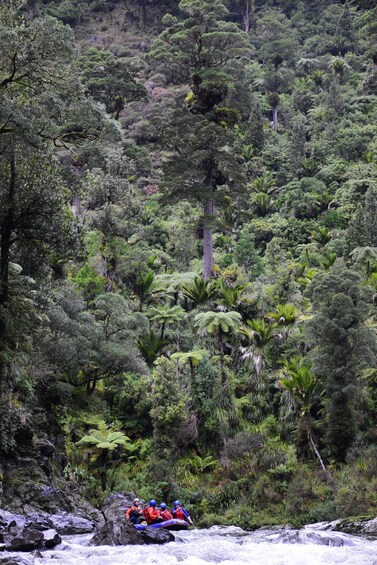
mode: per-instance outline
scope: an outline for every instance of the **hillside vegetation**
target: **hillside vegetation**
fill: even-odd
[[[249,526],[287,522],[298,524],[357,515],[377,514],[377,341],[376,337],[377,247],[377,9],[374,2],[359,0],[89,0],[4,0],[0,8],[0,444],[4,498],[13,478],[6,471],[42,437],[55,442],[58,421],[66,450],[54,464],[54,472],[80,484],[91,501],[98,504],[109,492],[123,490],[162,500],[182,499],[199,525],[222,523]],[[54,481],[48,466],[45,480]]]

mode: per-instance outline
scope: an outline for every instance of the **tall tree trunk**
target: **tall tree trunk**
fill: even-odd
[[[203,234],[203,276],[204,280],[210,279],[212,275],[213,259],[213,250],[212,225],[212,221],[214,214],[214,204],[212,200],[205,204],[204,209],[205,217],[204,221]]]
[[[306,421],[307,431],[307,436],[310,446],[313,450],[326,477],[327,482],[332,489],[334,490],[335,489],[335,485],[334,481],[330,472],[326,467],[320,453],[318,448],[312,436],[310,428],[310,425],[308,421]]]
[[[254,0],[245,0],[244,5],[243,20],[244,30],[247,34],[249,32],[251,27],[252,27],[252,19],[254,15]]]
[[[273,114],[272,127],[273,130],[276,131],[278,127],[278,111],[277,107],[276,107],[272,109]]]

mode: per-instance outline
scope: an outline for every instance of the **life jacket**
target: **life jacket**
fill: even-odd
[[[176,519],[186,520],[186,515],[181,507],[178,507],[173,510],[173,517]]]
[[[137,506],[131,506],[126,512],[126,518],[129,519],[132,517],[141,516],[143,513],[143,509]]]
[[[144,516],[147,523],[148,524],[150,524],[160,517],[160,512],[156,507],[148,506],[144,511]]]
[[[169,510],[168,509],[164,509],[166,510],[161,511],[161,516],[164,520],[165,521],[173,519],[173,517]]]

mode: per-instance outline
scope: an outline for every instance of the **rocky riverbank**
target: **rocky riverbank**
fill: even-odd
[[[372,519],[368,517],[363,518],[359,517],[354,519],[341,519],[326,523],[317,524],[321,529],[341,532],[353,535],[359,535],[373,538],[377,538],[377,517]]]
[[[63,535],[80,534],[94,531],[95,525],[94,521],[68,514],[57,514],[53,515],[33,513],[26,515],[14,514],[5,510],[0,509],[0,551],[31,551],[52,548],[61,543]]]
[[[74,535],[88,533],[94,533],[91,545],[137,545],[166,543],[175,539],[172,533],[166,530],[156,530],[148,528],[141,532],[136,531],[131,524],[126,523],[124,516],[135,495],[131,493],[127,495],[118,493],[108,497],[102,509],[98,512],[96,521],[89,517],[84,517],[64,512],[53,514],[35,512],[25,515],[14,513],[0,509],[0,551],[32,552],[52,548],[61,543],[63,535]]]

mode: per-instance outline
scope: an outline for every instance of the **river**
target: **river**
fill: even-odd
[[[299,530],[270,529],[247,532],[235,527],[217,527],[208,529],[174,532],[177,541],[160,546],[123,546],[117,547],[103,546],[95,547],[89,546],[91,535],[70,536],[64,538],[63,543],[52,550],[43,552],[43,557],[36,557],[30,562],[34,565],[134,565],[210,565],[214,564],[231,565],[346,565],[377,565],[377,542],[363,538],[340,533],[323,531],[317,526],[309,527]],[[2,556],[9,555],[6,551]]]

